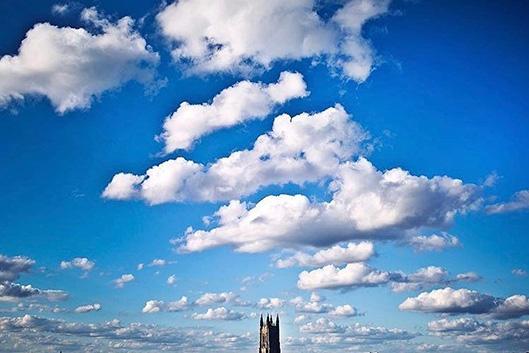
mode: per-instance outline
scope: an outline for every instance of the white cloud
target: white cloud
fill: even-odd
[[[62,15],[68,12],[70,8],[70,7],[68,4],[64,3],[61,4],[57,3],[58,4],[54,4],[51,9],[52,13],[56,15]]]
[[[360,315],[357,309],[354,307],[350,305],[346,304],[346,305],[337,306],[335,309],[330,312],[330,315],[336,316],[351,317],[359,316]]]
[[[175,45],[172,54],[175,61],[189,63],[190,72],[247,71],[257,67],[269,68],[276,61],[324,57],[329,65],[338,67],[344,75],[361,83],[368,77],[374,66],[374,52],[368,40],[362,37],[362,28],[365,22],[387,12],[389,1],[359,0],[350,1],[336,11],[332,17],[325,22],[315,10],[315,1],[299,0],[286,2],[279,0],[226,0],[218,1],[213,4],[206,0],[178,1],[165,7],[156,17],[163,35]]]
[[[130,274],[122,274],[118,279],[114,280],[114,283],[117,288],[123,288],[125,284],[134,280],[135,279],[134,275]]]
[[[69,261],[61,261],[60,266],[61,269],[67,269],[76,268],[80,269],[84,271],[91,271],[94,267],[95,266],[95,262],[88,259],[89,258],[83,257],[77,257]]]
[[[344,162],[338,169],[335,179],[329,187],[334,193],[330,202],[316,202],[303,195],[289,195],[267,196],[252,206],[233,200],[229,205],[221,207],[215,214],[218,226],[208,230],[190,230],[180,241],[179,251],[192,252],[225,245],[231,245],[239,252],[262,252],[276,247],[289,248],[305,245],[321,247],[356,239],[389,239],[403,237],[409,232],[425,227],[444,227],[451,224],[455,215],[475,209],[480,202],[480,188],[472,184],[465,184],[460,180],[444,176],[429,178],[422,176],[415,176],[404,170],[397,168],[380,172],[367,159],[361,158],[355,162]]]
[[[286,268],[295,266],[306,267],[317,267],[330,264],[336,265],[353,262],[360,262],[365,261],[375,254],[373,243],[365,241],[358,243],[348,243],[346,247],[338,245],[325,249],[320,250],[313,254],[309,254],[302,252],[297,252],[293,255],[283,259],[279,259],[275,262],[275,266],[279,268]]]
[[[93,304],[84,305],[77,307],[74,311],[77,313],[85,313],[97,311],[100,311],[102,307],[101,304],[97,303]]]
[[[399,310],[414,311],[457,313],[484,313],[488,312],[495,307],[495,299],[491,296],[482,294],[478,292],[466,289],[454,289],[447,287],[445,288],[421,293],[416,297],[409,297],[404,302],[399,305]]]
[[[456,280],[460,281],[471,282],[475,282],[480,280],[481,278],[481,276],[474,272],[465,272],[467,273],[463,273],[457,274],[456,279]]]
[[[525,270],[523,269],[517,268],[512,270],[512,274],[516,276],[523,277],[527,276],[528,274],[529,273]]]
[[[111,320],[106,322],[90,323],[56,320],[27,315],[17,317],[0,317],[0,330],[3,336],[3,340],[12,338],[17,342],[16,346],[25,352],[40,351],[49,349],[55,351],[66,348],[81,352],[85,348],[89,347],[99,351],[159,351],[161,346],[166,350],[177,352],[204,352],[204,346],[215,352],[244,351],[254,344],[253,337],[247,334],[235,335],[202,327],[187,328],[155,325],[148,325],[136,322],[125,325],[117,320]]]
[[[167,281],[166,281],[169,286],[173,286],[176,285],[177,281],[177,279],[175,275],[170,275],[167,279]]]
[[[283,114],[274,119],[272,131],[258,137],[252,149],[238,151],[207,166],[179,157],[162,163],[147,170],[145,175],[134,175],[126,173],[116,174],[101,195],[106,198],[119,200],[135,198],[142,199],[151,204],[158,204],[167,202],[231,200],[251,194],[267,185],[280,185],[291,183],[302,185],[307,182],[316,182],[335,174],[339,165],[361,151],[361,143],[367,138],[367,134],[349,116],[342,106],[337,105],[322,112],[314,114],[303,113],[293,117]]]
[[[449,282],[448,276],[448,272],[443,268],[435,266],[429,266],[424,268],[421,268],[414,273],[408,275],[402,274],[398,276],[396,282],[391,283],[391,289],[396,292],[419,290],[429,286],[440,284],[445,284]]]
[[[258,301],[257,306],[262,309],[277,309],[283,307],[285,303],[285,301],[279,298],[262,298]]]
[[[453,289],[448,287],[443,289],[434,290],[430,292],[424,292],[415,297],[409,297],[404,302],[399,305],[399,309],[409,311],[416,311],[442,313],[458,313],[481,314],[488,314],[497,319],[507,319],[520,317],[529,314],[529,299],[523,295],[516,295],[503,299],[480,293],[476,291],[465,289]]]
[[[479,345],[489,348],[494,347],[498,352],[517,351],[524,351],[529,343],[529,320],[500,322],[488,320],[489,321],[479,321],[471,318],[464,317],[451,320],[445,318],[428,323],[428,329],[433,335],[448,338],[454,338],[458,341],[464,344]]]
[[[511,212],[529,209],[529,190],[522,190],[517,192],[512,196],[511,201],[503,203],[497,203],[492,205],[488,205],[486,208],[487,213],[492,214],[506,213]]]
[[[305,313],[327,313],[335,308],[333,305],[325,302],[325,298],[321,297],[317,293],[313,292],[310,297],[308,301],[304,300],[301,296],[295,297],[288,302],[295,307],[296,312]]]
[[[222,292],[220,293],[205,293],[198,298],[195,302],[196,305],[205,306],[215,304],[229,303],[234,301],[238,299],[238,297],[235,293],[231,292]]]
[[[154,258],[148,266],[153,267],[162,267],[167,265],[168,263],[168,261],[164,259],[162,259],[156,258],[155,260]]]
[[[334,345],[339,344],[344,344],[344,347],[351,347],[351,343],[364,344],[370,344],[396,340],[408,340],[418,335],[401,329],[372,326],[368,326],[357,323],[349,325],[340,325],[326,318],[320,318],[315,321],[308,322],[300,327],[300,332],[312,335],[317,335],[324,340],[315,341],[321,345],[326,343],[330,343]]]
[[[337,316],[350,317],[357,316],[361,315],[356,308],[348,304],[344,305],[336,306],[325,302],[326,298],[322,297],[313,291],[308,302],[299,296],[292,299],[289,303],[295,307],[296,312],[303,313],[314,314],[318,314],[329,313],[330,315]],[[300,318],[298,322],[305,320]]]
[[[212,308],[208,309],[206,313],[193,313],[192,318],[196,320],[223,320],[228,321],[243,320],[246,316],[245,314],[228,309],[224,307],[221,307],[213,309]]]
[[[241,81],[230,87],[223,90],[215,96],[210,104],[191,104],[187,102],[181,103],[179,109],[166,118],[163,127],[163,133],[156,137],[165,143],[164,151],[169,154],[179,149],[190,149],[199,138],[217,130],[233,126],[255,119],[263,119],[273,111],[274,107],[291,99],[308,95],[302,74],[290,72],[282,72],[277,83],[266,84],[247,81]]]
[[[143,313],[171,312],[177,312],[182,311],[187,309],[189,305],[187,297],[183,296],[179,300],[175,301],[167,302],[156,300],[150,300],[146,302],[144,307],[142,310]]]
[[[27,273],[35,263],[35,261],[27,257],[23,256],[17,256],[11,257],[0,254],[0,281],[11,281],[15,280],[19,278],[21,273]]]
[[[137,269],[138,271],[143,270],[144,266],[145,267],[144,263],[140,263],[137,265]]]
[[[339,268],[332,265],[328,265],[322,268],[310,271],[304,271],[299,274],[299,278],[297,284],[298,288],[306,290],[310,290],[328,288],[326,289],[346,288],[363,287],[376,286],[387,283],[392,279],[392,273],[381,271],[373,269],[363,263],[351,263],[342,268]]]
[[[443,232],[440,234],[434,234],[427,236],[420,235],[411,237],[407,242],[416,249],[420,251],[437,251],[442,250],[447,248],[460,246],[460,242],[458,238],[452,235]]]
[[[142,36],[133,29],[134,21],[129,17],[123,17],[114,24],[100,16],[94,8],[82,10],[82,19],[97,28],[98,34],[93,34],[82,28],[59,27],[46,23],[39,23],[27,32],[19,48],[18,54],[14,56],[6,55],[0,58],[0,106],[4,106],[14,100],[20,100],[29,95],[45,96],[50,100],[57,112],[61,114],[74,109],[89,107],[94,97],[100,96],[104,92],[118,87],[131,80],[147,83],[153,79],[153,68],[159,61],[158,55],[151,50]]]

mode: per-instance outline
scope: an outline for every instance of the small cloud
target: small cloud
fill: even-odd
[[[85,313],[97,311],[100,311],[102,307],[101,304],[97,303],[95,303],[93,304],[83,305],[78,307],[73,311],[76,313]]]
[[[88,259],[89,258],[83,257],[77,257],[69,261],[61,261],[60,266],[60,268],[64,270],[67,269],[77,268],[86,271],[90,271],[94,268],[95,264],[95,262]]]
[[[167,284],[171,286],[172,286],[176,285],[177,281],[177,279],[175,275],[172,275],[167,278]]]
[[[131,274],[123,274],[122,276],[117,279],[113,281],[116,287],[119,288],[123,288],[125,284],[134,280],[136,278]]]
[[[70,8],[69,4],[64,3],[62,4],[56,3],[58,4],[54,4],[51,9],[53,15],[63,15],[67,13],[70,9]]]
[[[512,270],[512,274],[519,277],[524,277],[528,275],[528,272],[526,270],[519,268],[517,268]]]

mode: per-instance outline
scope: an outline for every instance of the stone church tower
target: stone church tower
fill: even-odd
[[[279,316],[277,315],[275,324],[273,321],[273,317],[267,315],[265,323],[263,320],[263,318],[261,314],[260,323],[260,340],[259,353],[281,353],[280,346],[279,321]]]

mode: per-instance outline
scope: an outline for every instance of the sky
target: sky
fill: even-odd
[[[0,3],[0,287],[0,352],[253,352],[258,346],[259,315],[280,314],[282,352],[522,352],[529,348],[529,118],[529,81],[527,4],[518,1],[254,0],[181,0],[176,2],[42,1],[19,2],[10,0]]]

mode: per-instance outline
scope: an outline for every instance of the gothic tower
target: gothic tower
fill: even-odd
[[[280,346],[279,323],[279,317],[277,314],[275,324],[273,321],[273,317],[267,315],[265,323],[263,320],[263,318],[261,314],[260,323],[260,340],[259,353],[281,353]]]

